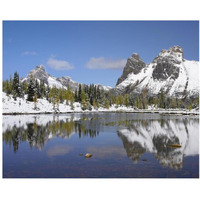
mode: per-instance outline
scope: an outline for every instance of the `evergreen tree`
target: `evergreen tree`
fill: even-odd
[[[163,90],[161,90],[161,92],[159,96],[158,102],[158,106],[161,108],[165,108],[165,96]]]
[[[118,98],[120,106],[122,106],[124,104],[124,100],[121,94],[120,96],[119,94]]]
[[[8,81],[10,80],[7,80],[3,81],[3,91],[8,95],[12,93],[12,82]]]
[[[48,97],[48,98],[50,101],[51,102],[57,103],[56,102],[56,98],[58,94],[58,90],[57,90],[56,86],[53,86],[50,90]]]
[[[129,100],[129,95],[127,94],[125,94],[124,101],[125,106],[128,107],[130,105]]]
[[[99,85],[97,88],[97,93],[96,91],[97,95],[96,93],[97,97],[97,99],[100,103],[101,99],[101,93]]]
[[[74,93],[70,90],[69,85],[66,91],[65,89],[65,97],[67,105],[68,105],[71,100],[73,99],[74,102]]]
[[[24,94],[28,94],[28,85],[26,81],[23,81],[22,85],[22,89],[24,93]]]
[[[132,108],[134,105],[134,98],[131,96],[129,96],[129,104]]]
[[[74,100],[71,100],[70,102],[71,110],[74,110]]]
[[[81,102],[83,100],[81,99],[82,89],[81,84],[79,84],[78,97],[78,102]]]
[[[111,104],[116,104],[116,98],[113,94],[111,97]]]
[[[147,108],[148,101],[147,100],[146,93],[147,95],[147,91],[145,88],[142,92],[141,97],[142,104],[142,108],[145,109]]]
[[[59,102],[60,104],[59,96],[57,96],[56,99],[57,111],[59,111]]]
[[[119,98],[119,97],[118,95],[115,100],[116,107],[117,109],[120,103]]]
[[[92,104],[95,110],[96,108],[97,110],[97,106],[95,101],[94,99]]]
[[[37,96],[37,98],[41,98],[41,95],[40,86],[37,79],[36,78],[35,85],[35,93]]]
[[[46,96],[45,94],[47,100],[50,101],[49,96],[49,92],[50,94],[51,88],[50,89],[49,84],[47,84],[46,90],[46,94],[45,92]]]
[[[170,108],[177,108],[177,102],[175,98],[172,98],[170,101]]]
[[[33,101],[33,98],[35,93],[34,82],[32,76],[28,85],[28,96],[27,100],[29,101]]]
[[[44,80],[40,80],[39,88],[40,92],[40,98],[42,98],[46,96],[46,89],[45,85]]]
[[[16,97],[19,97],[19,76],[17,72],[14,73],[13,83],[13,87],[12,90],[14,91],[12,91],[14,99],[16,100]]]
[[[99,101],[97,99],[96,104],[97,110],[99,107]]]
[[[110,106],[110,101],[107,99],[106,98],[105,106],[108,110]]]
[[[88,103],[86,97],[86,93],[85,95],[84,89],[81,94],[81,100],[82,110],[84,110],[88,109]]]
[[[76,88],[75,93],[74,98],[75,96],[75,102],[78,102],[79,101],[78,96],[78,92]]]

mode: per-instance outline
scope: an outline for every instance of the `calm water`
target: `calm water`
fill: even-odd
[[[28,178],[32,177],[39,178],[65,178],[69,177],[74,178],[90,177],[119,178],[133,177],[152,178],[182,177],[199,178],[199,121],[198,116],[183,116],[150,114],[114,113],[103,113],[99,114],[76,114],[54,115],[39,115],[3,116],[3,178],[16,177]],[[182,148],[172,148],[170,144],[180,144]],[[84,156],[87,153],[91,153],[93,156],[87,160]]]

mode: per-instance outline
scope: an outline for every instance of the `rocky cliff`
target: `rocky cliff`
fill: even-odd
[[[128,59],[122,75],[118,80],[115,88],[111,90],[112,93],[117,94],[121,94],[128,93],[134,95],[140,94],[144,90],[146,90],[149,96],[155,96],[163,91],[166,95],[172,97],[172,96],[180,98],[189,97],[199,97],[199,62],[186,60],[183,55],[183,50],[180,46],[175,46],[167,50],[163,50],[159,53],[157,57],[153,59],[152,63],[146,64],[143,62],[139,55],[134,54]]]

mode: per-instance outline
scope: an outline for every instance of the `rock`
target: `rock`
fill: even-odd
[[[171,144],[170,147],[175,148],[181,148],[181,145],[179,144]]]
[[[116,86],[118,85],[126,79],[130,73],[138,74],[146,65],[145,64],[142,60],[138,54],[134,53],[133,53],[131,57],[128,58],[126,65],[124,68],[122,76],[118,79]]]
[[[147,160],[146,159],[142,159],[142,161],[146,162]]]
[[[199,61],[193,61],[185,60],[183,54],[183,49],[177,45],[166,50],[161,50],[157,57],[155,57],[151,63],[145,64],[139,56],[138,54],[134,54],[130,57],[128,59],[123,71],[123,74],[119,78],[115,87],[110,90],[111,95],[120,95],[129,94],[133,98],[140,96],[144,90],[147,97],[154,97],[163,92],[167,98],[168,97],[184,98],[187,97],[188,99],[195,98],[199,98],[199,84],[198,78],[195,78],[190,75],[191,68],[198,74],[198,69]],[[192,87],[188,86],[192,84]]]
[[[92,156],[92,154],[88,153],[85,155],[85,158],[91,158]]]
[[[83,153],[78,154],[81,156],[83,156]]]

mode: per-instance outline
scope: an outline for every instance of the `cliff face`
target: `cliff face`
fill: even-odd
[[[122,76],[119,78],[116,85],[118,85],[124,81],[128,76],[130,73],[137,74],[146,66],[145,64],[139,56],[139,55],[135,53],[129,58],[128,59],[126,65],[124,68]]]
[[[154,96],[158,94],[162,91],[168,96],[172,97],[172,96],[180,98],[187,97],[199,97],[199,76],[198,78],[199,70],[199,62],[186,60],[183,55],[183,51],[181,47],[175,46],[167,50],[162,50],[157,57],[153,59],[152,63],[146,65],[137,54],[134,54],[128,59],[122,75],[118,80],[115,88],[111,90],[112,93],[117,94],[122,94],[127,93],[135,95],[139,94],[145,89],[149,96]]]

